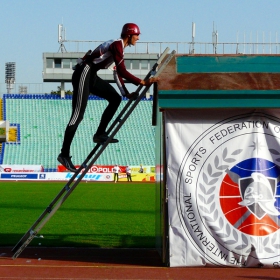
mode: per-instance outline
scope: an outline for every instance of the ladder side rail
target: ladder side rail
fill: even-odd
[[[16,258],[32,240],[39,231],[46,223],[55,213],[68,197],[80,182],[91,167],[99,157],[108,145],[114,136],[119,130],[123,124],[138,104],[143,96],[144,96],[150,87],[151,86],[146,86],[142,93],[138,97],[135,101],[122,120],[118,120],[119,124],[103,145],[102,143],[102,147],[91,161],[89,165],[85,167],[85,165],[95,153],[98,149],[101,144],[97,144],[96,146],[89,155],[86,160],[75,173],[59,194],[46,209],[40,217],[35,223],[35,226],[39,225],[35,232],[33,227],[31,227],[30,231],[27,232],[26,235],[30,234],[29,238],[25,242],[18,251],[14,254],[13,258]],[[159,70],[163,70],[165,64],[167,65],[175,53],[174,50],[166,60],[154,76],[159,76]],[[79,173],[84,167],[85,169],[70,189],[69,185],[71,183],[72,183]],[[168,51],[168,47],[158,61],[160,63],[163,59]],[[61,200],[57,202],[61,196],[66,190],[67,192]],[[116,126],[117,120],[114,125],[112,124],[109,129],[111,130]],[[152,70],[147,74],[147,77],[153,75]],[[153,69],[156,69],[159,63],[155,63]],[[127,109],[133,100],[129,100]],[[43,221],[42,220],[47,213],[50,213]],[[139,91],[143,88],[140,85],[137,90]],[[55,207],[52,210],[51,207],[56,203]],[[124,114],[125,110],[120,113]],[[13,250],[15,249],[20,242],[19,242]]]
[[[87,173],[88,171],[103,152],[107,147],[110,143],[111,140],[114,136],[119,130],[136,107],[137,105],[140,101],[142,96],[148,91],[149,87],[148,85],[143,91],[139,97],[127,112],[124,116],[124,117],[119,123],[115,129],[111,134],[107,140],[98,151],[95,155],[95,156],[90,162],[84,169],[82,173],[79,177],[74,183],[73,185],[62,198],[55,206],[51,211],[48,217],[51,217],[56,211],[63,203],[69,195],[73,192],[76,187]],[[40,224],[39,228],[41,229],[42,227]],[[45,224],[44,222],[43,225]]]
[[[74,190],[76,186],[81,180],[85,175],[89,169],[92,165],[91,165],[87,168],[86,164],[92,157],[98,149],[100,145],[101,144],[97,144],[95,147],[87,157],[85,161],[83,163],[66,184],[55,198],[43,212],[35,222],[20,240],[14,247],[11,252],[17,251],[20,246],[27,241],[31,242],[33,238],[31,238],[34,232],[35,232],[34,237],[39,231],[51,217],[52,215],[48,215],[48,213],[53,212],[53,215],[57,210],[62,204],[63,203],[59,204],[58,208],[56,206],[53,210],[52,208],[64,193],[69,187],[70,185],[78,175],[83,168],[84,170],[82,174],[79,178],[81,178],[70,188]],[[105,149],[109,142],[107,141],[108,143],[103,143],[103,147],[94,160],[96,160]],[[115,121],[110,127],[109,130],[112,130],[114,127],[118,122],[119,121]],[[47,214],[49,219],[45,219],[45,222],[40,223],[44,218]],[[131,102],[128,102],[127,107],[126,105],[126,110],[132,102],[132,100],[128,100]],[[34,229],[41,223],[41,227],[40,226],[38,231]],[[124,114],[125,110],[124,110],[120,113]],[[120,118],[120,114],[119,116],[116,118]],[[69,194],[69,189],[68,192]]]
[[[44,226],[56,212],[60,207],[63,203],[74,190],[83,178],[94,163],[99,157],[111,141],[112,137],[107,139],[107,140],[102,146],[98,153],[95,156],[89,165],[85,166],[86,161],[90,160],[97,150],[101,144],[97,144],[96,146],[89,155],[86,160],[76,173],[69,179],[73,182],[74,178],[78,176],[80,170],[84,169],[84,170],[77,180],[76,180],[71,188],[69,186],[69,181],[66,185],[60,192],[58,196],[54,199],[50,205],[54,206],[52,205],[61,197],[61,193],[67,192],[61,199],[61,200],[56,203],[55,207],[51,209],[48,206],[45,210],[33,225],[26,233],[18,243],[12,250],[15,254],[13,255],[13,259],[17,258],[19,255],[33,239],[36,235]],[[141,98],[142,95],[137,98],[142,99]],[[65,187],[68,186],[68,189]]]
[[[67,193],[57,203],[53,209],[49,209],[52,211],[44,211],[39,222],[39,219],[35,222],[37,227],[36,230],[33,226],[24,236],[28,237],[24,242],[20,242],[16,245],[12,251],[16,251],[14,255],[13,254],[13,259],[17,258],[19,255],[34,238],[36,235],[44,226],[56,212],[73,191],[87,173],[91,167],[107,147],[111,140],[118,131],[123,124],[140,101],[143,95],[148,91],[149,87],[146,87],[136,100],[133,105],[128,111],[113,132],[102,146],[94,157],[86,167],[82,173],[79,177],[74,183],[72,187],[68,189]],[[78,172],[74,173],[78,175]]]

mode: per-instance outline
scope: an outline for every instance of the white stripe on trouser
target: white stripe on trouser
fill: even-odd
[[[118,77],[117,72],[116,70],[113,70],[113,76],[116,83],[121,93],[122,94],[118,93],[120,96],[125,96],[125,92],[120,81]]]
[[[77,101],[75,108],[74,114],[73,115],[69,123],[69,126],[75,124],[78,118],[81,108],[83,94],[84,84],[86,77],[90,68],[87,64],[84,68],[80,77],[78,90]]]

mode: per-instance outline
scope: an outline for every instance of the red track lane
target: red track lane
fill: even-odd
[[[164,267],[156,250],[148,249],[103,249],[81,248],[37,248],[31,247],[26,249],[17,259],[13,260],[12,255],[11,248],[0,248],[0,280],[78,280],[101,279],[133,279],[137,280],[148,279],[156,279],[169,280],[176,279],[207,280],[224,279],[249,280],[256,279],[273,280],[280,279],[280,269],[248,268],[215,268],[217,267],[174,268]]]

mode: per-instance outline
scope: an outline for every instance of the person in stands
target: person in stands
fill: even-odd
[[[127,71],[124,62],[124,49],[129,46],[135,46],[140,37],[140,28],[134,23],[126,23],[122,29],[120,39],[106,41],[100,45],[93,51],[88,51],[82,59],[79,59],[72,76],[73,93],[72,104],[72,113],[64,133],[64,138],[60,154],[57,159],[62,165],[72,172],[76,172],[76,168],[72,162],[70,154],[70,148],[77,129],[84,115],[88,100],[89,94],[93,94],[107,100],[108,104],[103,113],[96,131],[93,137],[93,142],[98,143],[104,143],[109,137],[106,131],[108,125],[118,108],[123,97],[136,100],[138,93],[129,93],[124,84],[124,79],[136,85],[149,86],[160,79],[153,77],[149,79],[142,80]],[[120,92],[117,92],[115,88],[106,81],[100,78],[97,74],[100,69],[107,69],[113,65],[116,64],[113,68],[113,75]],[[119,141],[113,138],[110,143],[116,143]]]

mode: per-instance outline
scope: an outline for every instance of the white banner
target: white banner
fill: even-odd
[[[44,169],[42,165],[10,165],[4,164],[6,165],[0,165],[0,172],[5,172],[9,173],[12,172],[16,173],[21,172],[27,173],[28,172],[43,172],[44,170]]]
[[[167,169],[168,205],[169,218],[170,266],[200,266],[211,265],[241,267],[280,267],[280,224],[279,220],[280,214],[280,110],[274,109],[261,110],[237,109],[204,109],[202,110],[167,110],[165,114]]]

